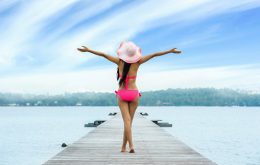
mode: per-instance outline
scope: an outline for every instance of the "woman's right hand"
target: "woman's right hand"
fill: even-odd
[[[84,46],[81,47],[83,48],[78,48],[76,49],[82,52],[88,52],[89,50],[90,49]]]

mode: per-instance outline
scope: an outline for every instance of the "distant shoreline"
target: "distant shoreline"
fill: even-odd
[[[211,106],[205,105],[182,105],[178,106],[174,105],[167,105],[169,106],[163,105],[155,105],[151,106],[147,105],[140,105],[137,107],[253,107],[251,108],[256,107],[260,107],[260,106],[233,106],[225,105],[221,106],[221,105],[217,106],[213,105]],[[69,106],[70,105],[66,106],[45,106],[47,105],[41,106],[25,106],[21,105],[17,106],[1,105],[0,106],[1,107],[118,107],[118,105],[110,105],[94,106],[90,105],[78,106],[73,105]]]
[[[171,88],[164,90],[150,91],[140,92],[142,95],[139,102],[139,106],[220,106],[224,106],[233,107],[231,106],[245,107],[260,106],[260,94],[252,93],[225,88],[224,89],[206,88],[172,89]],[[47,107],[64,106],[117,106],[117,99],[115,93],[103,92],[82,92],[78,93],[68,93],[57,95],[38,95],[26,94],[4,93],[0,93],[0,106],[16,107],[21,106],[30,107],[28,106],[36,107],[49,106]]]

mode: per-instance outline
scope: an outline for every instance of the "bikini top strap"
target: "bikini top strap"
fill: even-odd
[[[134,79],[138,76],[127,76],[126,79]],[[119,75],[120,79],[122,76],[120,73]]]
[[[128,76],[126,77],[125,88],[128,89],[128,83],[129,79],[135,79],[137,77],[135,76]],[[119,77],[122,78],[122,76],[123,75],[119,74]]]

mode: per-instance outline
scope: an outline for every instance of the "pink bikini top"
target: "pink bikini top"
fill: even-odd
[[[136,76],[127,76],[125,82],[125,88],[128,89],[128,83],[129,79],[136,79]],[[119,74],[119,77],[122,78],[122,76],[123,75]]]

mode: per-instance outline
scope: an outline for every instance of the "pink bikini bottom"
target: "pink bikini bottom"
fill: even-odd
[[[117,91],[115,91],[116,95],[120,97],[122,100],[127,101],[133,101],[135,98],[139,96],[140,97],[141,97],[141,93],[138,93],[140,92],[136,89],[120,89]]]

